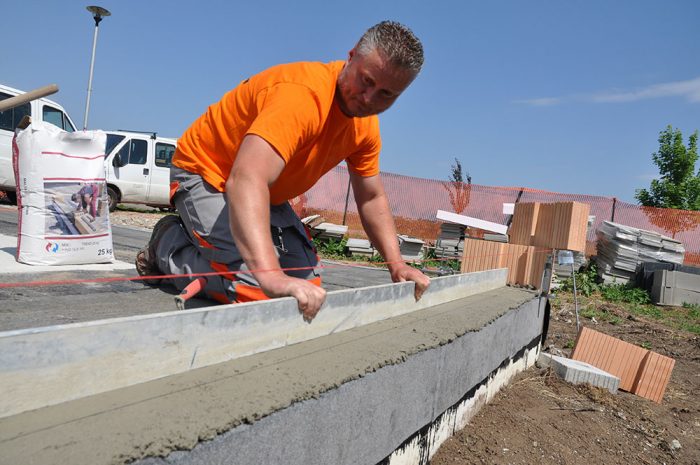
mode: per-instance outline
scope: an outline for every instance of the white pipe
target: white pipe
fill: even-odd
[[[89,112],[90,100],[92,89],[92,84],[96,47],[98,32],[99,27],[96,21],[93,41],[92,54],[90,68],[86,104],[84,120],[83,130],[87,130],[88,124],[88,116]]]

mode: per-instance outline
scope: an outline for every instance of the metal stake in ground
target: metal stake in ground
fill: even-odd
[[[558,251],[558,261],[560,265],[570,264],[571,268],[573,284],[573,289],[575,305],[575,313],[576,317],[577,333],[580,329],[579,310],[578,306],[576,282],[573,251],[563,250]]]

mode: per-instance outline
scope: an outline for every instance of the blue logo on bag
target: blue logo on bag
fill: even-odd
[[[48,242],[45,248],[47,252],[57,253],[55,252],[57,252],[59,248],[59,244],[57,243]]]

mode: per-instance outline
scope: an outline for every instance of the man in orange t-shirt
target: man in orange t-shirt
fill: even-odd
[[[325,300],[325,293],[313,269],[317,264],[317,257],[300,221],[287,202],[312,187],[319,178],[342,161],[346,161],[359,213],[368,236],[389,264],[392,281],[415,281],[415,296],[418,300],[429,284],[428,278],[419,271],[405,264],[400,255],[394,223],[379,175],[379,155],[381,144],[377,114],[389,108],[416,77],[423,63],[422,44],[406,26],[390,21],[385,21],[370,28],[351,51],[346,62],[317,63],[305,62],[275,66],[242,82],[206,111],[179,139],[171,171],[171,198],[180,216],[166,216],[155,226],[149,245],[137,255],[137,269],[141,275],[201,273],[215,271],[233,271],[235,275],[208,277],[205,290],[208,296],[222,302],[254,300],[258,298],[292,296],[296,298],[304,318],[311,321]],[[181,290],[188,282],[183,277],[172,281]]]

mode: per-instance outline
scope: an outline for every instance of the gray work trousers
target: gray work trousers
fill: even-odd
[[[172,227],[165,231],[157,246],[156,254],[160,270],[165,274],[190,274],[229,271],[241,271],[237,274],[208,276],[204,292],[211,298],[220,302],[232,302],[246,300],[237,295],[236,287],[259,287],[258,283],[245,265],[231,233],[226,195],[205,182],[200,176],[173,166],[170,173],[171,185],[176,186],[172,199],[182,221],[183,227]],[[313,268],[318,264],[318,257],[302,223],[289,204],[285,203],[270,207],[271,238],[282,268],[307,268],[284,271],[288,275],[303,279],[313,279],[319,276]],[[195,278],[182,277],[170,280],[180,291]]]

